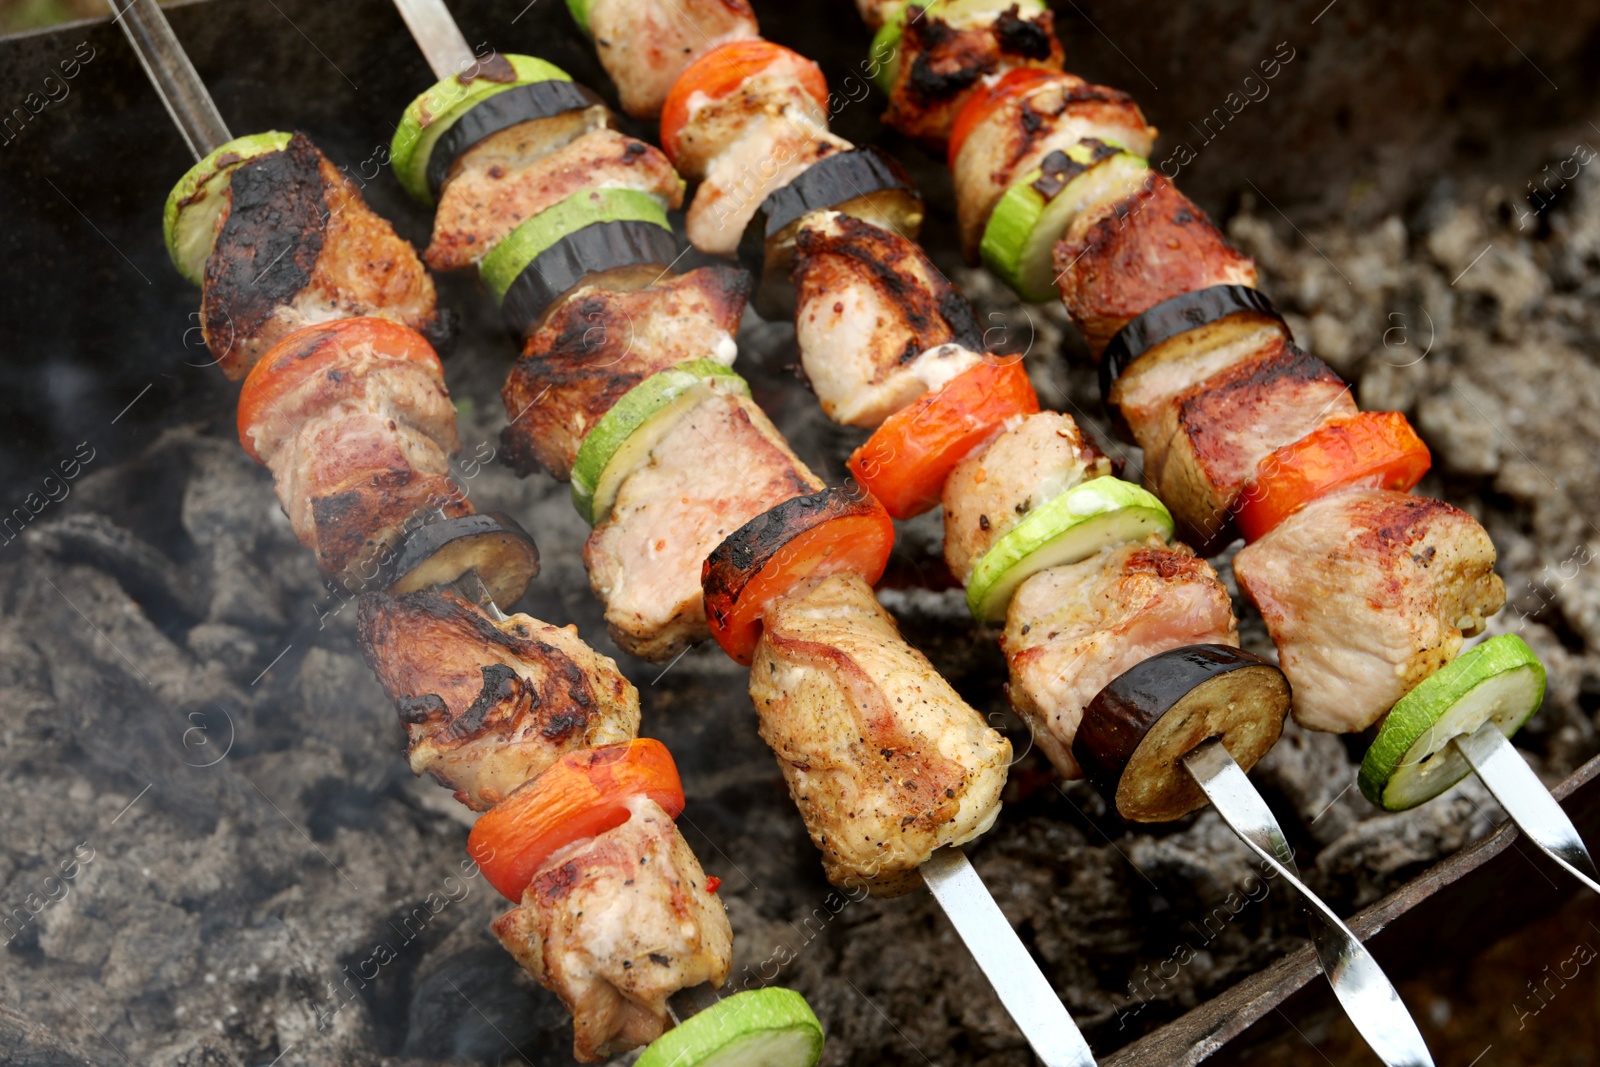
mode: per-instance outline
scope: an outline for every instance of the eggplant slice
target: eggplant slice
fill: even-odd
[[[397,596],[451,583],[474,571],[492,600],[504,609],[518,601],[540,569],[539,551],[533,538],[513,519],[501,511],[455,517],[419,527],[405,536],[397,550],[390,574],[388,593]]]
[[[1217,736],[1237,763],[1247,771],[1277,742],[1290,707],[1290,687],[1280,668],[1261,657],[1228,645],[1200,644],[1171,650],[1144,660],[1108,683],[1088,705],[1071,750],[1088,778],[1125,819],[1136,822],[1163,822],[1177,819],[1206,805],[1206,796],[1181,763],[1182,757],[1206,740]]]
[[[816,211],[833,210],[898,233],[910,240],[917,238],[924,215],[923,199],[900,163],[874,148],[868,147],[833,154],[812,165],[785,185],[768,194],[746,228],[739,245],[738,258],[759,280],[751,306],[768,321],[792,318],[796,301],[790,276],[793,267],[795,238],[803,218]]]
[[[590,276],[631,266],[649,266],[663,273],[678,256],[677,240],[671,230],[643,220],[598,222],[565,236],[531,260],[506,290],[501,306],[508,326],[523,338],[539,326],[547,309]]]
[[[1268,296],[1258,289],[1241,285],[1228,284],[1193,290],[1155,305],[1130,322],[1114,335],[1104,351],[1098,368],[1102,398],[1109,398],[1114,384],[1124,371],[1148,351],[1183,333],[1206,326],[1233,315],[1242,313],[1269,318],[1283,324],[1284,320]]]
[[[559,115],[596,107],[604,109],[604,100],[587,87],[571,81],[549,80],[520,85],[485,98],[454,123],[431,147],[426,169],[427,186],[437,198],[456,160],[475,145],[494,134],[524,122],[553,118]],[[570,140],[579,131],[575,128],[565,140]]]

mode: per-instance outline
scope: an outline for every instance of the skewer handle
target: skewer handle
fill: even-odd
[[[1292,851],[1274,815],[1219,739],[1212,738],[1183,756],[1183,764],[1227,823],[1250,849],[1275,869],[1276,873],[1301,893],[1309,909],[1314,946],[1323,969],[1344,1010],[1371,1049],[1390,1067],[1433,1067],[1433,1061],[1417,1027],[1398,994],[1368,950],[1332,909],[1300,880]]]
[[[434,74],[441,81],[468,69],[478,60],[443,0],[394,0],[395,5]]]
[[[1494,722],[1486,722],[1471,735],[1456,737],[1451,742],[1471,766],[1525,836],[1591,890],[1600,893],[1600,872],[1571,820]]]
[[[920,868],[923,878],[1037,1055],[1047,1067],[1094,1067],[1094,1059],[1084,1038],[960,847],[940,847]]]
[[[155,0],[107,0],[110,6],[168,112],[197,161],[233,138],[214,102]]]

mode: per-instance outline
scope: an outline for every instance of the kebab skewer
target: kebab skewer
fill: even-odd
[[[817,177],[821,162],[766,198],[746,232],[765,236],[764,266],[793,259],[797,334],[806,366],[829,415],[841,421],[883,426],[851,462],[853,472],[904,517],[944,499],[947,557],[980,620],[1003,621],[1015,590],[1036,578],[1007,637],[1014,701],[1064,775],[1081,774],[1079,760],[1125,816],[1151,820],[1176,818],[1199,806],[1212,791],[1235,805],[1228,820],[1244,837],[1247,811],[1221,784],[1215,762],[1233,748],[1248,767],[1277,740],[1289,688],[1274,669],[1240,652],[1228,597],[1210,568],[1149,534],[1172,535],[1172,518],[1154,497],[1107,476],[1110,466],[1063,415],[1042,414],[1022,369],[983,365],[971,312],[910,241],[840,207]],[[710,169],[760,138],[729,117],[742,114],[746,124],[790,125],[793,102],[827,97],[814,65],[766,42],[742,42],[713,51],[691,65],[671,91],[661,127],[669,151]],[[1427,1062],[1419,1034],[1369,955],[1363,961],[1388,993],[1387,1003],[1368,1003],[1346,971],[1360,944],[1318,899],[1313,901],[1317,939],[1328,974],[1375,1049],[1390,1062]],[[1232,717],[1194,712],[1226,692]],[[1186,753],[1213,766],[1179,773]],[[1225,726],[1223,746],[1201,743]]]
[[[241,442],[252,457],[273,469],[281,503],[329,582],[366,590],[358,621],[364,654],[398,707],[414,771],[430,773],[482,817],[474,827],[471,853],[493,885],[520,905],[495,923],[495,932],[524,966],[559,993],[574,1015],[576,1056],[587,1060],[653,1041],[668,1024],[668,997],[682,987],[725,981],[731,961],[731,930],[715,889],[672,822],[685,803],[672,759],[660,742],[638,739],[638,694],[609,659],[586,647],[573,630],[501,613],[492,599],[517,600],[539,568],[534,542],[506,515],[477,515],[459,492],[423,498],[448,483],[445,457],[459,446],[439,358],[420,333],[386,318],[328,316],[269,341],[255,363],[228,338],[208,337],[228,373],[246,375],[238,412]],[[157,8],[143,1],[114,8],[201,162],[178,184],[166,221],[174,261],[187,276],[200,275],[224,310],[241,298],[216,281],[212,260],[262,235],[251,208],[279,182],[280,206],[320,191],[343,219],[293,234],[283,255],[299,265],[307,288],[379,243],[394,259],[368,269],[426,278],[414,256],[303,137],[274,134],[233,141]],[[756,1045],[777,1064],[814,1064],[821,1052],[821,1028],[799,995],[774,989],[730,998],[705,1014],[702,1026],[675,1032],[646,1051],[643,1064],[732,1062]],[[278,290],[279,307],[263,321],[317,307],[293,292]],[[627,914],[625,931],[605,915]]]
[[[466,247],[526,344],[506,391],[511,451],[572,479],[575,504],[597,525],[584,554],[615,637],[636,652],[660,658],[711,632],[741,662],[753,662],[764,608],[782,605],[792,621],[790,645],[758,662],[751,681],[766,738],[775,746],[833,881],[863,883],[878,894],[906,891],[922,876],[944,903],[1034,1047],[1051,1063],[1088,1063],[1088,1048],[958,849],[944,848],[985,830],[994,818],[1009,748],[902,639],[871,593],[892,544],[893,524],[872,500],[847,488],[827,490],[800,464],[722,362],[730,362],[744,283],[725,270],[669,276],[675,252],[654,243],[682,186],[659,154],[596,123],[584,130],[561,124],[571,104],[544,113],[510,111],[486,121],[447,112],[430,154],[394,153],[401,175],[436,175],[438,184],[412,191],[439,202],[429,260]],[[572,200],[591,206],[573,222],[552,227]],[[614,168],[595,156],[613,144],[628,162]],[[456,141],[457,123],[476,123],[472,133]],[[449,143],[454,157],[427,158]],[[544,70],[546,81],[565,82],[565,74]]]

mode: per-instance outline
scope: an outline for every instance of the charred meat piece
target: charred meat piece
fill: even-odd
[[[1152,655],[1181,646],[1204,643],[1238,646],[1238,636],[1230,599],[1212,567],[1181,543],[1167,545],[1154,535],[1145,542],[1120,545],[1078,563],[1044,570],[1022,583],[1010,604],[1002,645],[1011,669],[1008,693],[1015,709],[1026,720],[1041,748],[1064,778],[1082,775],[1071,748],[1086,706],[1108,682]]]
[[[683,183],[661,150],[612,129],[596,129],[547,154],[539,154],[539,142],[550,136],[540,120],[513,126],[482,140],[459,158],[441,194],[435,216],[432,241],[425,255],[428,266],[441,272],[476,266],[491,249],[522,223],[578,191],[625,187],[653,194],[674,209],[682,205]]]
[[[775,753],[832,883],[866,886],[874,895],[891,896],[909,891],[921,883],[915,869],[939,846],[962,843],[986,831],[997,815],[1012,749],[900,635],[892,617],[879,605],[870,586],[856,574],[839,574],[815,581],[768,606],[750,677],[750,692],[760,719],[760,734]]]
[[[715,394],[689,409],[653,449],[647,462],[624,478],[608,518],[594,528],[583,550],[593,589],[606,606],[605,616],[613,638],[630,654],[657,661],[669,659],[687,646],[711,636],[704,609],[701,577],[705,557],[732,532],[781,501],[822,489],[822,484],[798,459],[761,409],[744,396]]]
[[[1147,188],[1122,202],[1077,217],[1055,249],[1057,283],[1069,313],[1097,357],[1121,326],[1157,303],[1191,290],[1224,284],[1255,285],[1257,271],[1252,260],[1233,249],[1200,208],[1181,193],[1162,175],[1152,170]]]
[[[1053,412],[1031,414],[998,434],[986,448],[979,449],[959,463],[946,481],[943,493],[945,516],[945,559],[955,577],[965,585],[981,557],[1036,507],[1087,480],[1112,474],[1112,464],[1068,415]]]
[[[735,268],[710,265],[631,292],[593,286],[578,289],[553,310],[525,344],[522,356],[501,390],[510,422],[502,436],[518,473],[528,474],[537,463],[561,481],[567,479],[584,436],[623,395],[648,376],[690,359],[709,359],[731,366],[736,354],[735,336],[751,283],[748,274]]]
[[[602,65],[616,86],[625,112],[639,118],[656,118],[676,78],[701,55],[728,41],[759,36],[759,24],[747,0],[590,0],[588,7],[588,28]]]
[[[1168,505],[1179,524],[1180,536],[1194,543],[1204,556],[1222,549],[1220,540],[1231,535],[1230,510],[1260,461],[1276,449],[1297,440],[1327,421],[1354,415],[1358,410],[1345,382],[1322,361],[1285,342],[1256,359],[1242,362],[1196,385],[1170,402],[1152,440],[1138,442],[1145,451],[1145,483]]]
[[[502,944],[532,976],[560,997],[574,1019],[574,1058],[594,1063],[655,1040],[670,1026],[666,999],[676,991],[706,982],[721,987],[731,968],[731,928],[721,901],[711,890],[701,866],[666,812],[646,797],[631,800],[629,821],[553,856],[534,877],[518,906],[495,921],[492,929]]]
[[[1157,134],[1131,96],[1121,91],[1088,83],[1066,72],[1057,72],[1028,91],[1009,98],[970,132],[952,166],[961,248],[970,263],[978,263],[981,238],[996,204],[1014,180],[1039,166],[1051,152],[1064,151],[1088,137],[1147,157]]]
[[[1034,66],[1060,69],[1064,53],[1054,33],[1053,15],[1047,10],[1023,15],[1015,5],[999,13],[985,12],[969,20],[950,22],[934,13],[907,18],[899,46],[896,74],[883,122],[942,152],[956,115],[971,90],[984,77],[1020,67]]]
[[[713,158],[686,214],[686,233],[695,248],[708,254],[733,257],[746,228],[769,193],[789,183],[811,165],[835,153],[853,149],[849,141],[809,122],[786,119],[754,124],[743,135]]]
[[[1505,601],[1504,583],[1494,572],[1495,549],[1487,533],[1471,515],[1440,501],[1387,490],[1349,489],[1314,501],[1238,553],[1232,565],[1241,588],[1261,612],[1292,687],[1295,720],[1308,728],[1339,732],[1361,731],[1383,716],[1398,699],[1458,654],[1464,635],[1476,634]]]
[[[283,150],[247,160],[235,170],[218,222],[214,248],[206,263],[201,313],[204,336],[221,369],[231,379],[240,380],[272,344],[296,328],[329,320],[366,315],[390,319],[426,333],[436,324],[435,290],[413,247],[395,234],[391,225],[368,208],[353,184],[302,135],[296,134]]]
[[[395,705],[407,733],[410,765],[415,774],[429,773],[473,811],[486,811],[566,752],[633,739],[639,724],[638,693],[609,658],[594,651],[577,636],[575,627],[556,628],[519,613],[499,622],[452,590],[414,592],[397,597],[370,593],[361,599],[357,634],[365,658]]]
[[[702,179],[711,160],[758,125],[792,125],[821,130],[827,127],[828,114],[806,88],[807,79],[816,77],[811,61],[785,49],[744,80],[735,91],[714,98],[702,93],[690,94],[685,120],[670,150],[682,176],[692,180]]]
[[[796,337],[805,371],[828,417],[843,424],[873,427],[926,392],[973,365],[983,347],[982,335],[970,306],[916,244],[881,227],[835,212],[819,212],[804,219],[795,240]],[[944,344],[967,349],[965,361],[936,357],[937,367],[925,365],[924,354]]]

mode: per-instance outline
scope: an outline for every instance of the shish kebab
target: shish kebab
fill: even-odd
[[[638,738],[638,693],[609,659],[584,645],[574,630],[500,612],[494,600],[516,601],[538,571],[537,547],[509,516],[477,514],[449,478],[448,455],[459,448],[454,415],[435,350],[420,333],[386,314],[427,326],[435,319],[431,283],[411,250],[304,137],[273,133],[233,139],[161,13],[150,0],[111,5],[198,162],[175,187],[164,219],[168,248],[181,273],[204,284],[209,343],[228,377],[243,380],[238,419],[242,445],[274,472],[279,500],[328,581],[362,593],[358,626],[364,653],[400,712],[414,772],[429,773],[481,816],[471,833],[471,855],[492,885],[519,905],[495,922],[493,931],[516,959],[562,998],[574,1016],[574,1054],[586,1062],[648,1043],[641,1065],[814,1065],[822,1055],[822,1028],[801,996],[775,987],[729,996],[663,1036],[677,990],[725,982],[731,963],[731,929],[716,890],[672,821],[685,802],[672,757],[658,741]],[[291,263],[259,292],[225,284],[240,258],[281,256]],[[393,307],[362,297],[398,278],[410,298]],[[212,325],[238,315],[250,331],[217,333]]]
[[[1584,884],[1600,892],[1593,861],[1567,817],[1505,739],[1538,709],[1545,671],[1521,639],[1504,634],[1450,661],[1504,600],[1491,542],[1472,517],[1443,503],[1403,497],[1428,468],[1427,449],[1399,413],[1359,413],[1338,375],[1291,344],[1284,322],[1254,285],[1255,269],[1147,159],[1155,134],[1130,96],[1063,73],[1050,11],[1037,1],[940,0],[928,5],[859,0],[862,14],[877,29],[869,69],[891,99],[885,120],[948,156],[954,178],[962,244],[970,261],[983,261],[1028,300],[1062,299],[1101,360],[1103,391],[1121,432],[1145,449],[1145,484],[1174,502],[1180,530],[1210,555],[1242,531],[1253,543],[1233,561],[1242,587],[1262,611],[1295,691],[1296,720],[1311,728],[1352,730],[1383,722],[1358,778],[1365,796],[1391,811],[1422,804],[1475,769],[1525,834]],[[942,299],[934,269],[874,269],[872,240],[840,241],[840,231],[871,232],[844,217],[818,229],[798,221],[803,207],[830,207],[913,235],[921,217],[893,169],[832,161],[835,170],[853,172],[852,190],[809,176],[823,165],[754,171],[742,148],[756,136],[728,137],[727,111],[766,114],[766,125],[817,130],[818,109],[835,106],[816,67],[766,58],[751,45],[739,43],[696,59],[666,57],[680,75],[662,110],[663,143],[712,175],[695,199],[717,204],[728,185],[754,187],[723,220],[745,224],[741,256],[784,272],[793,258],[795,289],[821,297],[795,312],[803,365],[830,416],[874,427],[894,405],[926,388],[915,366],[937,304],[908,299],[904,285]],[[842,266],[881,290],[878,301],[838,303],[824,282]],[[912,329],[885,330],[882,308],[910,303]],[[774,308],[790,300],[778,277],[762,285]],[[840,364],[838,344],[852,339],[864,358]],[[1338,571],[1339,581],[1304,582],[1324,564]],[[613,77],[628,83],[636,72],[614,67]],[[1272,77],[1282,51],[1262,71]]]
[[[1431,464],[1428,450],[1401,412],[1359,412],[1347,387],[1327,365],[1294,347],[1284,320],[1256,287],[1256,270],[1170,181],[1187,161],[1177,152],[1153,169],[1147,161],[1154,134],[1129,96],[1064,73],[1055,57],[1034,68],[976,61],[956,43],[998,34],[1004,15],[968,0],[857,1],[878,32],[873,48],[891,104],[885,120],[945,153],[955,181],[959,229],[969,262],[982,261],[1027,300],[1061,299],[1099,361],[1103,397],[1122,436],[1144,449],[1146,484],[1172,504],[1181,530],[1212,555],[1241,535],[1247,544],[1232,561],[1241,589],[1261,611],[1295,691],[1294,712],[1302,726],[1345,733],[1382,723],[1357,776],[1363,795],[1387,811],[1416,807],[1476,771],[1525,835],[1584,884],[1600,893],[1600,872],[1569,819],[1507,740],[1540,708],[1545,669],[1521,639],[1507,633],[1461,651],[1505,601],[1491,540],[1475,519],[1442,502],[1407,496]],[[940,70],[945,119],[920,125],[900,118],[928,113],[929,86],[918,73]],[[1267,78],[1293,57],[1284,44],[1260,67]]]
[[[403,186],[437,210],[427,260],[440,269],[477,267],[526,344],[506,387],[508,452],[572,482],[574,503],[595,526],[584,555],[614,638],[635,654],[663,660],[711,634],[736,659],[755,666],[751,682],[766,739],[775,747],[832,881],[891,896],[928,883],[1036,1052],[1049,1064],[1092,1063],[1087,1044],[957,846],[993,824],[1010,749],[903,638],[871,593],[893,543],[893,523],[875,502],[854,488],[822,489],[728,369],[748,280],[721,267],[672,275],[677,250],[664,212],[681,199],[682,182],[660,152],[610,129],[606,108],[556,68],[529,57],[507,57],[516,75],[498,86],[473,86],[460,106],[440,106],[457,94],[450,72],[472,56],[440,4],[399,4],[442,82],[412,103],[399,127],[391,157]],[[772,620],[781,609],[788,623],[781,649]]]
[[[814,64],[771,42],[747,39],[719,46],[689,64],[668,93],[662,116],[662,140],[670,155],[706,176],[695,198],[714,204],[764,269],[763,296],[782,299],[773,275],[792,263],[797,334],[805,367],[830,417],[880,429],[851,460],[852,471],[899,518],[945,504],[946,558],[981,621],[1006,621],[1013,702],[1064,776],[1089,775],[1125,817],[1152,822],[1177,818],[1212,800],[1249,846],[1299,883],[1280,829],[1242,773],[1278,739],[1290,692],[1279,670],[1240,649],[1230,599],[1213,570],[1180,543],[1168,548],[1174,521],[1155,496],[1110,476],[1111,466],[1068,416],[1043,412],[1019,362],[985,356],[972,311],[913,243],[895,230],[920,222],[920,205],[901,173],[826,131],[826,85]],[[1319,953],[1337,994],[1376,1052],[1390,1063],[1430,1062],[1419,1032],[1369,953],[1324,903],[1305,890]],[[753,143],[763,153],[786,138],[833,148],[795,154],[809,163],[783,185],[781,167],[768,167],[764,199],[729,200]]]

